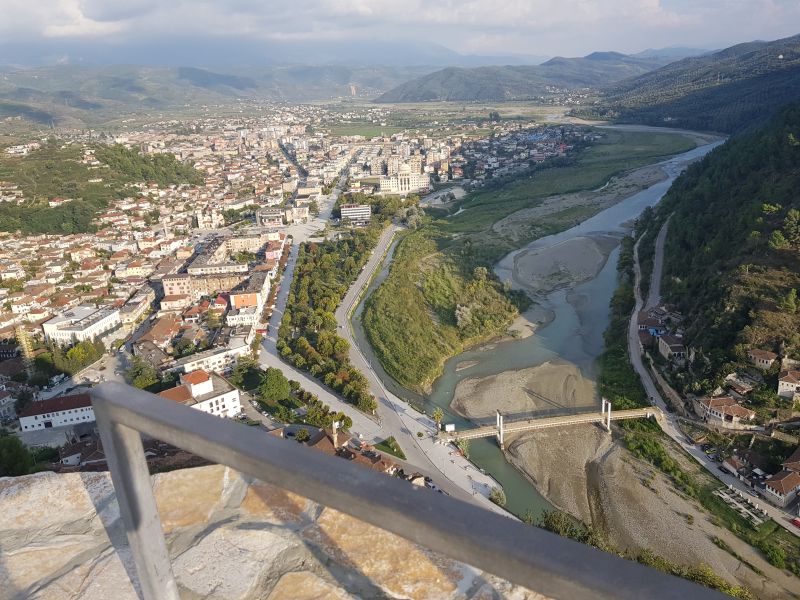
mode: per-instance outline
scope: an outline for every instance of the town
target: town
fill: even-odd
[[[86,176],[73,195],[27,196],[24,177],[0,183],[1,201],[20,207],[40,206],[69,211],[89,190],[109,196],[89,219],[75,225],[86,230],[59,234],[43,233],[5,234],[0,260],[1,379],[0,418],[32,452],[36,461],[63,472],[106,468],[88,392],[92,386],[105,381],[123,381],[210,414],[231,419],[446,493],[456,491],[442,474],[415,468],[393,436],[385,436],[369,419],[376,408],[375,392],[346,357],[347,341],[335,336],[336,323],[331,324],[334,351],[326,353],[335,369],[306,363],[325,350],[303,347],[302,331],[286,336],[285,313],[300,314],[300,299],[289,293],[298,256],[319,244],[353,240],[366,245],[353,266],[362,269],[381,236],[397,228],[415,227],[424,214],[419,197],[452,184],[478,189],[491,180],[534,170],[549,159],[559,159],[596,138],[585,128],[571,125],[547,126],[527,121],[501,121],[495,116],[472,122],[440,124],[379,136],[329,134],[330,127],[351,120],[381,127],[391,115],[389,109],[369,109],[341,114],[303,105],[266,107],[267,116],[158,122],[124,133],[74,131],[5,148],[6,164],[20,172],[41,157],[68,156]],[[169,169],[192,168],[169,180],[129,178],[121,184],[119,172],[132,172],[132,162],[169,158]],[[460,447],[440,452],[459,455],[459,475],[470,496],[489,497],[497,484],[468,464]],[[151,446],[151,466],[198,464],[196,458],[164,444]],[[432,438],[442,416],[434,415],[417,433]],[[305,388],[320,384],[330,405]],[[450,492],[435,486],[434,477],[450,484]],[[338,378],[342,369],[349,370],[347,386]],[[476,470],[474,480],[463,475]]]

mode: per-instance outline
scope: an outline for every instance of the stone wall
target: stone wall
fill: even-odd
[[[347,598],[484,599],[499,598],[538,599],[543,597],[421,548],[394,535],[270,485],[251,480],[223,466],[209,466],[155,475],[153,485],[182,599],[343,599]],[[63,474],[43,473],[24,477],[0,479],[0,591],[2,599],[43,599],[136,600],[135,571],[108,472]]]

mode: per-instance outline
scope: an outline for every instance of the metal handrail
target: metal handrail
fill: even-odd
[[[726,598],[717,592],[477,507],[339,459],[173,402],[123,384],[107,382],[90,390],[94,410],[122,517],[123,518],[145,600],[175,600],[179,598],[145,460],[140,433],[150,436],[347,514],[444,555],[553,598],[631,599],[673,600]]]

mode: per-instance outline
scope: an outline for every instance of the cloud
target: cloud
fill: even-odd
[[[4,17],[0,22],[0,37],[33,45],[40,41],[79,40],[98,45],[131,43],[141,39],[168,41],[176,37],[199,36],[209,44],[233,37],[254,41],[362,42],[392,40],[405,42],[410,45],[439,44],[466,53],[522,53],[580,55],[595,50],[635,51],[648,47],[683,45],[711,48],[754,39],[772,39],[792,34],[800,22],[800,2],[794,0],[540,0],[351,0],[43,0],[2,0]]]

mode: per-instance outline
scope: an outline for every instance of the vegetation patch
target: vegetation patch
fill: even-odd
[[[367,299],[362,319],[367,337],[384,368],[398,383],[415,390],[424,390],[440,374],[444,360],[468,347],[504,332],[517,314],[529,306],[528,297],[511,291],[493,276],[492,267],[504,254],[536,238],[568,229],[599,211],[593,205],[554,212],[532,224],[527,236],[511,240],[491,229],[495,222],[521,209],[535,206],[551,195],[601,187],[616,173],[655,162],[667,156],[693,148],[696,143],[681,135],[657,132],[647,133],[606,130],[595,144],[570,157],[549,162],[525,175],[492,180],[483,188],[468,195],[453,209],[464,209],[456,215],[431,219],[398,243],[389,275],[381,286]]]
[[[376,444],[375,445],[376,450],[392,455],[402,460],[406,460],[406,457],[402,449],[397,442],[394,437],[390,437]]]

